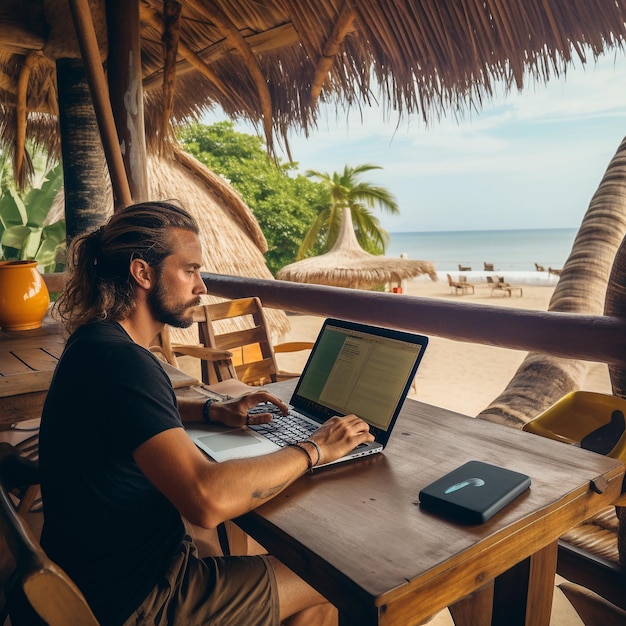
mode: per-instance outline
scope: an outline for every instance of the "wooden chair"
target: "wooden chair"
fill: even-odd
[[[597,594],[582,586],[565,581],[557,585],[562,592],[575,609],[582,621],[587,626],[623,626],[626,622],[626,611],[623,610],[609,603],[603,598]]]
[[[286,354],[310,351],[314,344],[314,342],[306,341],[294,341],[290,342],[285,342],[273,345],[274,354]],[[279,380],[289,380],[287,379],[298,377],[300,373],[291,372],[279,368],[277,376]]]
[[[37,462],[39,457],[39,429],[40,419],[32,419],[13,424],[11,429],[0,431],[0,442],[10,443],[21,456],[31,460]],[[28,516],[28,523],[39,532],[41,528],[42,521],[41,516],[42,506],[40,488],[38,484],[33,484],[21,493],[19,501],[16,503],[18,512],[23,516]]]
[[[484,271],[494,271],[494,264],[492,263],[483,262],[484,267]]]
[[[228,379],[237,377],[232,360],[233,354],[228,351],[214,349],[200,343],[196,345],[172,344],[170,329],[167,325],[155,339],[150,349],[154,354],[177,369],[182,369],[178,361],[178,357],[187,356],[199,359],[201,363],[201,379],[206,384],[214,384]],[[198,326],[199,335],[204,336],[201,324],[206,323],[204,307],[196,307],[193,312],[195,322]]]
[[[14,558],[16,565],[8,591],[6,595],[13,602],[21,588],[29,606],[22,607],[31,614],[27,619],[21,612],[11,615],[12,625],[33,624],[31,609],[49,626],[97,626],[98,623],[82,594],[65,572],[51,561],[41,548],[25,521],[17,511],[11,491],[18,487],[24,489],[39,482],[38,463],[24,457],[10,444],[3,442],[0,445],[0,530]],[[7,615],[2,615],[0,623],[4,624]]]
[[[212,384],[230,378],[236,378],[249,385],[258,385],[298,377],[299,373],[279,371],[274,352],[291,352],[295,350],[311,349],[313,342],[292,342],[273,347],[270,339],[261,301],[255,297],[231,300],[195,307],[193,311],[193,320],[197,324],[199,345],[194,346],[171,344],[168,328],[162,333],[161,342],[162,346],[167,346],[169,341],[169,351],[174,354],[194,356],[202,360],[202,379],[205,384]],[[231,327],[226,331],[220,323],[228,320],[232,322]],[[234,324],[237,330],[231,330]],[[209,350],[206,357],[203,352]]]
[[[447,275],[448,283],[452,290],[453,289],[455,294],[459,293],[464,294],[468,292],[474,293],[474,285],[465,281],[454,281],[449,273]]]

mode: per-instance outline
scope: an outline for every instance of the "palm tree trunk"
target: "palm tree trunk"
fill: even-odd
[[[610,316],[622,317],[626,316],[626,237],[621,244],[615,259],[607,289],[607,295],[605,305],[605,315]],[[615,366],[609,366],[609,370],[611,381],[613,394],[622,397],[626,397],[626,370]]]
[[[611,268],[620,273],[612,281],[612,314],[624,314],[626,307],[625,278],[626,266],[626,246],[619,247],[626,233],[626,138],[619,147],[590,203],[561,276],[549,305],[549,311],[602,315]],[[581,388],[588,370],[588,363],[571,359],[556,358],[547,354],[529,353],[504,391],[477,417],[520,428],[527,422],[569,392]],[[619,396],[626,382],[625,373],[620,371]],[[618,248],[624,253],[616,257]]]
[[[106,179],[107,166],[96,120],[89,88],[81,59],[57,59],[57,78],[61,145],[64,173],[65,215],[68,243],[77,235],[97,228],[104,223],[111,208],[111,197],[102,187],[102,181]]]
[[[626,237],[620,245],[611,274],[607,290],[607,296],[605,306],[605,315],[626,317]],[[622,397],[626,397],[626,369],[614,366],[609,366],[609,370],[613,394]],[[619,557],[622,564],[626,563],[626,507],[617,507],[616,511],[619,519],[618,540],[618,547]]]

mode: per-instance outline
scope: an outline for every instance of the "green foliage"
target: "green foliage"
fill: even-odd
[[[297,258],[301,259],[312,254],[323,252],[329,251],[337,240],[344,208],[350,209],[353,224],[357,240],[363,249],[372,254],[384,254],[389,234],[380,226],[380,222],[369,210],[376,206],[392,214],[397,214],[399,210],[395,199],[389,190],[360,180],[360,175],[381,167],[370,164],[363,164],[355,167],[344,166],[343,172],[326,173],[310,170],[306,172],[306,176],[319,179],[327,193],[328,203],[320,212],[308,231],[298,251]]]
[[[261,137],[235,132],[233,123],[225,121],[210,125],[195,124],[184,130],[179,137],[184,149],[216,173],[222,175],[241,195],[254,214],[268,242],[267,264],[273,275],[282,267],[294,261],[302,239],[319,212],[327,203],[326,193],[322,186],[301,175],[295,175],[297,163],[275,163],[268,156]]]
[[[62,165],[58,165],[46,173],[44,180],[40,187],[33,187],[23,194],[16,191],[15,186],[3,175],[2,184],[2,194],[0,198],[0,243],[2,260],[35,259],[47,272],[56,271],[59,256],[65,248],[65,221],[61,220],[53,224],[44,226],[45,220],[63,181]]]

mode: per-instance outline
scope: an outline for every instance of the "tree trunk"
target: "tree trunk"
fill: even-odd
[[[571,252],[549,305],[549,311],[603,315],[609,277],[615,260],[618,267],[617,251],[626,233],[626,140],[623,140],[610,163],[585,215]],[[477,416],[481,418],[520,428],[567,393],[581,388],[589,367],[588,363],[579,360],[558,358],[546,354],[529,353],[502,394]],[[626,307],[624,274],[619,278],[622,282],[613,285],[618,296],[615,300],[621,304],[621,312],[615,310],[613,314],[623,314]],[[619,266],[624,273],[625,259]],[[626,258],[626,246],[622,247]],[[625,389],[622,381],[620,389]]]
[[[605,315],[626,317],[626,237],[622,242],[615,259],[608,286],[605,310]],[[616,511],[619,520],[618,535],[618,547],[619,557],[622,564],[626,564],[626,507],[617,507]],[[626,370],[609,365],[609,370],[613,394],[622,397],[626,397]]]
[[[626,238],[622,242],[615,259],[607,289],[607,294],[605,306],[605,315],[609,316],[626,317]],[[626,370],[613,366],[609,366],[609,370],[611,381],[613,394],[622,397],[626,397]]]
[[[103,224],[111,210],[111,198],[107,190],[102,188],[102,181],[106,179],[106,162],[93,107],[91,96],[81,59],[60,59],[56,61],[59,108],[59,118],[64,177],[65,211],[67,238],[68,242],[78,235],[95,229]]]

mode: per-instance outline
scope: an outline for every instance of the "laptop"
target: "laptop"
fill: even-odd
[[[336,415],[356,414],[368,423],[376,441],[361,445],[334,463],[380,452],[386,445],[420,363],[429,339],[422,335],[343,320],[330,318],[325,320],[289,402],[290,412],[286,417],[276,413],[270,424],[235,428],[209,424],[195,424],[187,428],[188,433],[198,446],[216,461],[257,456],[275,451],[288,444],[303,440],[327,420]],[[274,405],[262,404],[251,411],[268,412]],[[302,432],[289,432],[297,428],[304,428]]]

